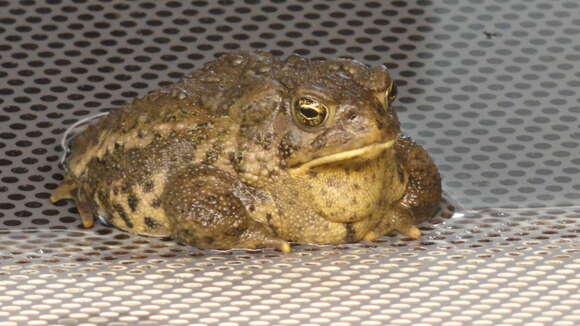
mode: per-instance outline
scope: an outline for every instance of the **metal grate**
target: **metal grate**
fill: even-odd
[[[580,210],[576,205],[580,197],[579,89],[580,85],[580,20],[577,16],[580,4],[575,0],[363,1],[257,0],[179,1],[0,0],[0,325],[299,325],[576,325],[580,323]],[[239,49],[262,49],[284,57],[293,52],[312,57],[348,56],[372,65],[387,64],[400,86],[397,107],[404,131],[426,147],[440,167],[448,197],[457,208],[453,218],[446,202],[441,216],[421,228],[426,235],[419,242],[389,235],[379,242],[336,246],[299,245],[288,256],[272,251],[202,251],[162,240],[133,236],[105,226],[81,230],[76,208],[71,203],[49,204],[47,198],[63,175],[57,164],[63,151],[59,144],[65,130],[79,120],[113,109],[152,89],[171,83],[220,53]]]

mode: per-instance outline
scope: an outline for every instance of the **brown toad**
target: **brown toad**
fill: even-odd
[[[85,227],[92,227],[95,215],[123,230],[148,236],[170,236],[178,241],[202,248],[271,247],[287,252],[291,250],[288,241],[325,244],[373,240],[394,230],[416,239],[421,233],[415,225],[434,214],[441,198],[441,183],[438,170],[426,152],[408,138],[401,137],[398,119],[391,106],[396,94],[395,85],[384,67],[371,68],[352,60],[309,60],[294,56],[281,60],[263,52],[247,53],[229,53],[207,64],[179,83],[153,92],[106,116],[76,137],[72,142],[68,175],[50,199],[55,202],[69,197],[75,200]]]

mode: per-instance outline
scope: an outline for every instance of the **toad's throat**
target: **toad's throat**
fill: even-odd
[[[384,143],[375,143],[359,148],[351,150],[328,155],[317,158],[309,161],[294,168],[290,168],[290,174],[299,175],[315,167],[328,164],[353,160],[366,160],[375,158],[383,151],[394,146],[396,140],[392,140]]]

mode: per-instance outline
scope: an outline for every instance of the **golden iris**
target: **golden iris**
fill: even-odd
[[[320,125],[327,119],[328,115],[328,108],[321,103],[311,98],[307,97],[303,97],[296,100],[294,106],[294,115],[297,121],[304,126],[309,127],[315,127]]]

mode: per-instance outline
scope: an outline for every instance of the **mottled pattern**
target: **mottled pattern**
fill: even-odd
[[[73,141],[68,175],[51,199],[74,198],[85,226],[90,227],[96,215],[102,216],[110,223],[123,230],[145,235],[174,237],[181,242],[205,248],[274,247],[286,252],[290,250],[287,241],[335,243],[371,240],[394,229],[414,238],[421,234],[414,225],[433,214],[441,195],[439,174],[426,152],[411,141],[400,137],[399,122],[391,107],[395,85],[383,67],[370,68],[351,60],[309,60],[296,56],[281,60],[266,53],[229,53],[197,70],[178,84],[155,91],[110,114],[88,128]]]

